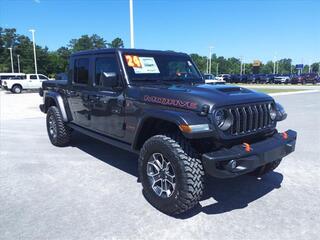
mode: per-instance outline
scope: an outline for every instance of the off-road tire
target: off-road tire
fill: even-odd
[[[47,126],[47,130],[49,138],[52,144],[56,146],[61,147],[68,145],[71,139],[71,129],[63,122],[61,114],[59,110],[56,106],[52,106],[48,109],[47,113],[46,122]],[[50,132],[50,128],[49,123],[51,117],[52,119],[56,125],[56,133],[54,137]]]
[[[178,135],[157,135],[152,137],[145,142],[140,152],[139,163],[139,174],[142,185],[145,198],[157,209],[169,215],[176,215],[187,211],[197,205],[202,196],[204,187],[203,176],[204,178],[204,170],[200,159],[196,157],[196,155],[186,140],[182,136]],[[170,197],[162,198],[157,195],[152,188],[147,175],[147,164],[149,159],[153,153],[161,153],[165,158],[169,160],[175,171],[176,181],[175,189]]]
[[[282,159],[279,159],[264,165],[260,167],[259,167],[249,174],[256,177],[260,177],[272,171],[277,168],[280,164]]]
[[[11,90],[12,93],[19,94],[22,92],[22,87],[19,85],[14,85]]]

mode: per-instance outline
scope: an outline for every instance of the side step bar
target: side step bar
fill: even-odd
[[[72,123],[68,123],[68,126],[73,129],[84,134],[101,141],[114,146],[130,152],[137,154],[140,152],[132,149],[130,144],[117,140],[101,134],[95,132],[84,128]]]

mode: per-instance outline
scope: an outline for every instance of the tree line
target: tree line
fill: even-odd
[[[71,54],[78,51],[92,49],[97,49],[111,47],[116,48],[120,48],[124,47],[123,40],[117,37],[110,42],[108,42],[103,38],[95,34],[91,35],[83,35],[77,39],[71,39],[67,45],[68,46],[63,46],[54,51],[49,51],[48,47],[43,47],[36,44],[37,65],[39,73],[45,74],[51,77],[58,73],[67,72],[68,60]],[[33,43],[28,36],[18,34],[15,28],[0,28],[0,72],[11,72],[11,61],[10,52],[8,48],[12,47],[13,57],[14,71],[18,73],[18,65],[17,56],[20,55],[20,71],[26,73],[34,73]]]
[[[216,56],[216,54],[213,54],[211,60],[211,73],[214,74],[228,73],[231,74],[240,74],[241,70],[241,59],[233,57],[229,58],[225,58],[222,56]],[[292,63],[292,59],[288,58],[278,60],[275,64],[273,61],[268,61],[265,63],[261,63],[259,67],[259,73],[266,74],[273,74],[275,66],[277,74],[289,74],[293,73],[294,75],[297,71]],[[197,54],[191,54],[192,59],[197,65],[201,72],[206,73],[208,68],[208,57],[204,56],[201,56]],[[242,63],[242,73],[249,74],[254,73],[253,68],[254,70],[253,63]],[[311,64],[311,72],[319,72],[319,67],[320,63],[314,62],[316,63]],[[309,73],[309,65],[305,65],[302,71],[304,73]]]
[[[83,35],[79,38],[70,40],[68,44],[54,51],[49,51],[48,47],[44,47],[36,45],[37,60],[38,72],[45,74],[51,77],[58,73],[66,72],[70,55],[75,52],[83,50],[107,48],[107,47],[120,48],[125,47],[122,39],[118,37],[109,42],[108,42],[102,37],[96,34],[90,35]],[[4,28],[0,27],[0,72],[11,72],[11,64],[9,48],[13,49],[14,70],[17,72],[18,68],[17,56],[20,55],[20,66],[21,72],[28,73],[34,73],[33,44],[29,37],[24,35],[18,34],[15,28]],[[227,58],[213,54],[211,61],[211,71],[213,74],[217,73],[225,73],[236,74],[240,73],[241,60],[235,57]],[[277,69],[279,74],[290,74],[291,72],[295,73],[295,66],[292,65],[292,60],[288,58],[277,60]],[[190,55],[202,73],[207,73],[208,64],[208,57],[194,53]],[[265,63],[262,63],[259,69],[259,73],[273,73],[274,67],[274,61],[269,61]],[[245,63],[243,66],[243,73],[249,74],[253,73],[253,63]],[[319,72],[319,63],[312,63],[311,68],[312,72]],[[309,72],[309,65],[304,66],[303,72]]]

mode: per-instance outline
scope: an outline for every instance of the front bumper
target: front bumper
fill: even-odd
[[[262,141],[252,144],[248,147],[246,149],[244,145],[237,145],[227,149],[224,148],[214,152],[204,153],[202,156],[203,165],[206,173],[212,176],[220,178],[229,178],[234,177],[253,171],[257,168],[268,163],[282,158],[294,151],[296,142],[297,134],[294,130],[289,130],[284,133],[286,134],[278,133]],[[233,164],[229,161],[233,160]]]

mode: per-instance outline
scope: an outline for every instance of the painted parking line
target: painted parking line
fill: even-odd
[[[306,90],[304,91],[300,91],[288,92],[284,92],[274,93],[268,94],[271,96],[280,96],[289,95],[300,94],[311,93],[320,92],[319,90]]]

